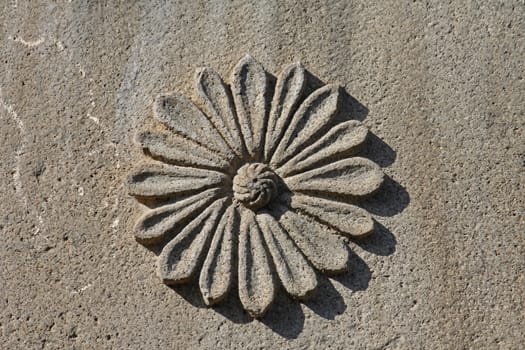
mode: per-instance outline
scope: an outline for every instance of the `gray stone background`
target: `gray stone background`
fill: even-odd
[[[213,1],[28,1],[4,0],[0,6],[1,29],[0,44],[0,233],[0,347],[7,349],[109,348],[254,349],[521,349],[524,343],[525,247],[525,122],[524,111],[525,3],[521,1]],[[368,155],[383,166],[390,179],[381,193],[365,204],[380,224],[375,236],[351,246],[355,252],[350,274],[324,280],[317,298],[303,305],[281,296],[264,319],[251,322],[234,298],[214,309],[205,308],[195,287],[167,288],[155,274],[156,255],[133,240],[132,226],[141,209],[127,193],[122,180],[141,155],[131,141],[135,132],[151,115],[151,101],[156,94],[174,89],[191,96],[195,69],[207,64],[226,77],[243,54],[250,53],[275,75],[287,63],[299,60],[322,81],[340,83],[356,101],[352,112],[372,130]]]

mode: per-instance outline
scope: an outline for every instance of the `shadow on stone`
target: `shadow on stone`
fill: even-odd
[[[305,70],[305,77],[306,85],[304,93],[304,96],[307,96],[316,90],[327,84],[324,82],[311,72],[306,69]]]
[[[232,289],[224,301],[212,307],[214,311],[220,314],[228,319],[233,322],[239,324],[243,324],[251,322],[252,318],[248,314],[241,306],[236,288],[232,288]],[[236,283],[233,284],[236,285]]]
[[[341,92],[341,104],[339,113],[339,117],[335,122],[341,122],[349,120],[354,120],[363,121],[367,116],[369,112],[367,107],[366,107],[358,101],[352,96],[342,89]]]
[[[362,291],[367,289],[372,276],[370,269],[366,263],[356,254],[350,251],[349,268],[349,272],[339,275],[332,277],[333,279],[337,281],[343,285],[347,288],[353,291]]]
[[[359,206],[365,209],[372,214],[379,216],[386,217],[393,216],[400,213],[409,205],[410,197],[404,187],[388,176],[386,176],[382,185],[378,192],[376,194],[369,198],[359,202]]]
[[[346,309],[346,305],[343,298],[334,287],[329,278],[323,275],[319,275],[319,284],[317,294],[311,299],[304,302],[304,305],[321,317],[330,320],[335,319],[335,316],[342,314]]]
[[[363,249],[371,253],[382,256],[387,256],[393,254],[395,251],[395,247],[397,242],[393,234],[386,227],[379,223],[380,222],[375,221],[375,225],[373,234],[363,239],[353,239],[352,241]]]
[[[373,133],[369,132],[367,138],[364,143],[361,147],[361,151],[356,154],[356,156],[367,158],[373,161],[382,167],[387,167],[392,164],[393,164],[396,158],[396,152],[387,144]]]
[[[334,124],[335,124],[349,120],[355,120],[362,121],[368,116],[368,108],[362,104],[345,90],[341,88],[340,93],[340,104],[336,119]],[[311,72],[306,69],[305,73],[307,84],[304,95],[307,96],[316,90],[326,85],[326,81],[325,83]]]
[[[209,307],[204,303],[202,298],[197,283],[190,283],[186,284],[174,285],[166,286],[174,291],[194,307],[203,308]]]
[[[274,302],[266,315],[262,318],[259,321],[273,331],[285,338],[290,339],[296,339],[304,327],[305,317],[304,313],[299,302],[289,297],[283,289],[276,291],[276,298]]]

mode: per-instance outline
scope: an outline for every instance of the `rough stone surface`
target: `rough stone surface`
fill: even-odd
[[[525,133],[523,64],[525,6],[522,1],[455,2],[369,1],[306,2],[286,1],[179,2],[141,1],[127,2],[35,1],[2,1],[0,13],[3,25],[0,48],[1,215],[0,228],[4,243],[0,251],[0,342],[4,348],[219,348],[448,349],[452,348],[521,349],[524,339],[525,258]],[[301,304],[280,292],[264,317],[254,321],[241,309],[236,295],[209,309],[198,291],[206,279],[187,286],[166,287],[154,273],[160,251],[148,250],[134,240],[136,218],[144,210],[127,192],[126,179],[143,155],[134,138],[151,121],[153,97],[171,91],[193,97],[197,68],[210,67],[226,78],[247,52],[274,74],[298,60],[309,70],[308,85],[292,79],[287,85],[293,92],[334,83],[342,84],[340,109],[370,129],[364,148],[351,154],[377,162],[388,176],[381,191],[361,205],[377,220],[374,234],[351,242],[350,273],[328,278],[319,276],[317,295]],[[192,203],[206,219],[198,232],[205,235],[208,220],[215,227],[245,225],[244,249],[266,237],[256,227],[267,227],[277,239],[282,236],[271,222],[241,222],[229,213],[222,224],[210,204],[221,195],[210,189]],[[163,153],[163,144],[182,142],[154,124],[156,139],[138,136],[156,158],[195,162],[194,156],[215,168],[229,165],[228,153],[216,157],[196,142],[193,154]],[[287,211],[281,219],[289,234],[311,234],[299,243],[316,254],[317,221],[304,214]],[[336,270],[345,257],[335,240],[329,260],[319,255],[319,269]],[[228,280],[207,286],[210,304],[219,299]],[[215,75],[200,72],[196,76],[221,86]],[[151,232],[152,225],[144,226],[144,240],[157,237]],[[208,108],[220,112],[226,107],[209,100]],[[283,101],[284,110],[272,113],[288,113],[294,101]],[[239,140],[221,134],[232,148]],[[299,284],[307,289],[313,282],[306,276]],[[267,148],[247,148],[254,157]],[[258,122],[254,115],[245,113],[246,122]],[[257,95],[243,102],[258,105]],[[223,139],[205,132],[210,141]],[[285,238],[274,245],[288,246]],[[217,262],[207,261],[203,266],[215,266]],[[217,250],[231,251],[217,243]],[[187,271],[169,270],[183,276]],[[225,145],[215,144],[218,153]]]

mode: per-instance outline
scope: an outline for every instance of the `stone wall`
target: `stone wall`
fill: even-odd
[[[0,232],[4,243],[0,249],[0,343],[7,349],[113,348],[248,349],[519,349],[524,345],[525,245],[525,123],[524,108],[525,6],[523,1],[330,1],[39,1],[5,0],[0,6],[0,119],[1,175]],[[193,97],[196,69],[207,65],[226,78],[243,55],[250,54],[275,76],[288,64],[300,61],[319,84],[338,83],[346,93],[341,112],[362,122],[371,131],[362,154],[382,167],[386,176],[380,192],[360,203],[376,219],[375,233],[361,240],[350,239],[350,273],[320,278],[316,296],[300,303],[279,292],[265,317],[255,320],[242,309],[236,293],[217,306],[207,308],[195,283],[170,288],[156,275],[157,251],[139,244],[134,237],[136,220],[145,210],[128,192],[126,177],[144,156],[134,141],[135,134],[151,122],[154,97],[173,90]]]

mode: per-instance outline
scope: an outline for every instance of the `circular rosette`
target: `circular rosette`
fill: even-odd
[[[255,210],[259,209],[267,205],[277,195],[277,183],[278,179],[274,172],[266,165],[259,163],[250,163],[241,167],[237,172],[233,180],[233,184],[234,198],[248,208]]]
[[[318,285],[316,270],[329,274],[347,271],[350,251],[341,234],[351,237],[365,236],[373,231],[374,221],[368,213],[357,205],[359,199],[377,192],[383,180],[383,172],[376,163],[354,155],[367,137],[367,130],[360,122],[353,120],[338,122],[340,87],[328,84],[307,95],[305,69],[298,63],[287,66],[274,81],[262,66],[250,56],[246,56],[234,67],[229,85],[211,68],[198,70],[195,103],[177,93],[162,94],[154,101],[154,116],[160,123],[152,130],[140,133],[137,140],[150,162],[139,167],[129,178],[129,192],[149,207],[136,226],[136,237],[141,243],[160,245],[158,272],[165,284],[178,284],[198,280],[200,291],[206,304],[213,305],[224,299],[232,288],[237,288],[240,302],[253,317],[262,317],[273,301],[279,283],[290,296],[303,300],[312,296]]]

